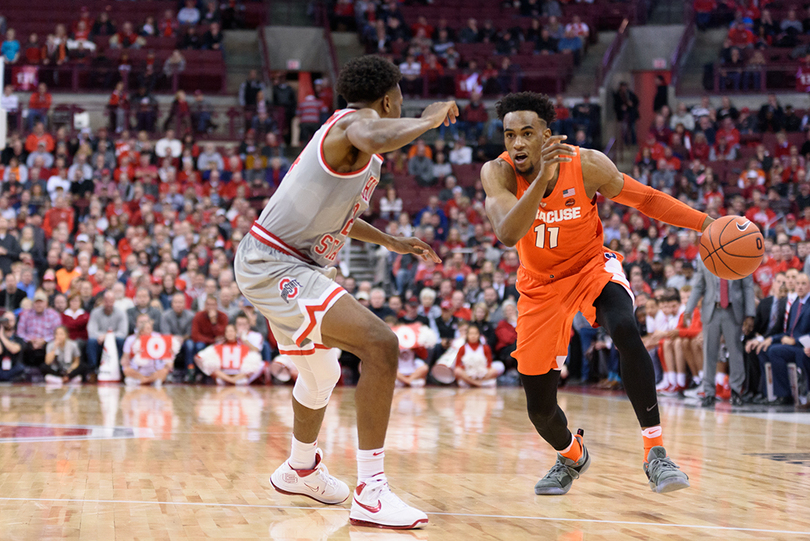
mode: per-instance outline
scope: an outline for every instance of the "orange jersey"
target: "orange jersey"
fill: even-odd
[[[594,199],[589,199],[586,194],[582,174],[579,148],[575,147],[576,153],[571,162],[559,164],[559,174],[557,182],[551,194],[543,199],[532,228],[516,245],[521,264],[518,274],[519,283],[524,274],[543,281],[555,280],[578,272],[590,261],[603,258],[603,230]],[[517,178],[517,197],[521,198],[531,184],[516,170],[508,153],[504,152],[500,157],[512,166]]]

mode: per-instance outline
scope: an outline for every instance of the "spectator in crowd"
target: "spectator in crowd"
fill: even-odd
[[[5,33],[5,39],[0,46],[0,54],[8,64],[15,64],[21,59],[20,51],[21,47],[19,42],[16,38],[16,33],[14,29],[9,28]]]
[[[403,200],[397,196],[396,190],[393,186],[389,186],[386,191],[386,194],[380,200],[380,217],[385,220],[391,220],[398,216],[403,210]]]
[[[177,12],[177,21],[183,25],[197,25],[200,21],[200,11],[197,9],[195,0],[185,0],[184,6]]]
[[[185,368],[190,369],[194,367],[194,344],[191,339],[192,321],[195,315],[190,310],[186,309],[186,298],[185,294],[181,292],[176,292],[171,299],[171,307],[163,312],[161,316],[160,332],[165,335],[171,335],[176,337],[181,340],[182,346],[178,359],[181,363],[185,363]]]
[[[467,145],[466,140],[464,136],[459,136],[453,147],[449,154],[449,160],[451,164],[458,165],[464,165],[472,163],[473,155],[472,148]]]
[[[566,30],[564,37],[558,41],[558,52],[568,54],[572,54],[576,65],[579,65],[583,47],[582,39],[575,34],[573,30]]]
[[[48,307],[48,295],[42,290],[35,292],[33,303],[34,307],[21,311],[16,334],[25,341],[23,353],[23,361],[27,366],[38,367],[43,364],[46,352],[46,345],[54,339],[54,334],[57,327],[61,326],[61,317],[57,311]]]
[[[152,319],[153,327],[160,328],[161,318],[161,309],[152,305],[152,297],[150,291],[144,287],[140,287],[137,291],[134,297],[134,306],[127,311],[127,317],[129,334],[134,334],[137,324],[137,319],[140,314],[147,314]]]
[[[434,173],[434,163],[427,154],[427,148],[422,140],[417,146],[417,150],[415,155],[408,160],[408,174],[416,177],[417,183],[421,186],[431,186],[435,184],[436,180]]]
[[[745,349],[746,383],[746,398],[756,403],[767,403],[762,377],[763,371],[757,355],[762,351],[765,339],[772,336],[783,332],[787,313],[787,292],[785,273],[777,273],[773,278],[769,296],[762,298],[757,306],[754,325],[751,333],[746,336]]]
[[[91,311],[87,326],[88,341],[87,346],[87,360],[92,370],[97,370],[101,353],[103,349],[106,333],[113,333],[115,338],[119,354],[121,353],[125,339],[129,335],[127,313],[115,307],[116,298],[113,290],[107,290],[102,297],[102,304]]]
[[[460,386],[484,387],[495,386],[496,379],[504,370],[503,362],[493,361],[491,349],[487,344],[481,342],[481,335],[479,329],[474,325],[469,325],[466,332],[466,342],[459,348],[454,369],[455,376]]]
[[[48,118],[42,117],[33,124],[33,130],[27,137],[25,141],[25,149],[29,154],[38,150],[40,143],[45,143],[45,152],[52,153],[55,149],[55,143],[53,137],[45,131],[45,122]],[[47,115],[47,111],[50,107],[50,95],[48,95],[47,103],[47,107],[40,111],[43,115]],[[39,95],[37,94],[32,94],[32,99]],[[16,155],[19,160],[24,156]],[[26,161],[22,160],[23,164]]]
[[[405,61],[401,63],[399,67],[403,77],[400,83],[403,95],[408,96],[422,95],[422,80],[421,73],[422,67],[414,55],[410,54],[406,56]]]
[[[248,111],[254,111],[257,103],[257,96],[259,92],[265,93],[265,88],[263,84],[258,78],[258,73],[255,69],[249,71],[247,79],[240,85],[239,92],[239,104]]]
[[[16,319],[13,312],[6,312],[0,318],[0,381],[9,382],[7,381],[15,382],[22,381],[25,376],[25,368],[22,361],[23,350],[26,346],[25,341],[15,332],[16,324]]]
[[[46,383],[60,385],[64,383],[79,383],[92,372],[90,366],[82,360],[81,352],[78,344],[69,338],[68,331],[64,326],[58,326],[55,331],[53,341],[47,344],[45,358],[41,370],[44,376]]]
[[[147,384],[153,384],[158,387],[164,382],[171,371],[171,365],[164,359],[154,359],[143,343],[137,344],[135,343],[149,337],[160,337],[159,333],[154,332],[153,321],[148,314],[141,313],[136,320],[136,331],[126,339],[123,348],[123,354],[121,358],[121,366],[125,379],[125,383],[129,386]]]
[[[0,270],[5,275],[11,273],[12,264],[19,260],[21,249],[17,238],[9,232],[9,221],[4,217],[0,215]]]
[[[212,121],[213,115],[213,110],[210,102],[206,99],[201,90],[196,90],[194,94],[194,101],[190,104],[192,125],[196,134],[202,134],[207,133],[211,130],[217,127]]]
[[[480,41],[480,35],[476,19],[474,18],[469,18],[465,27],[461,29],[458,35],[458,41],[462,43],[476,43]]]
[[[195,345],[195,354],[209,345],[223,339],[225,328],[228,323],[228,315],[218,310],[218,298],[214,295],[206,296],[203,309],[196,313],[192,321],[191,338]]]
[[[19,97],[14,92],[14,87],[10,84],[6,84],[0,97],[0,109],[2,109],[6,112],[7,118],[7,125],[10,129],[14,129],[17,125],[20,112]]]
[[[180,157],[182,153],[182,142],[176,138],[174,130],[170,128],[165,131],[165,136],[157,141],[154,150],[155,154],[160,158],[170,157],[175,159]]]
[[[810,311],[806,305],[810,297],[810,277],[803,273],[799,273],[795,279],[795,300],[788,309],[788,313],[783,331],[766,338],[758,349],[761,367],[770,362],[773,376],[773,392],[777,399],[769,404],[781,405],[791,403],[793,399],[791,395],[787,371],[787,363],[794,363],[801,371],[799,377],[805,379],[802,383],[806,389],[807,368],[804,347],[799,343],[798,338],[810,333]]]
[[[68,337],[78,345],[81,351],[85,350],[88,337],[87,327],[89,322],[90,313],[84,309],[81,295],[78,291],[69,295],[67,308],[61,313],[62,325],[68,330]]]
[[[320,127],[323,119],[322,116],[327,110],[322,101],[318,99],[313,93],[306,96],[302,102],[298,105],[297,115],[299,119],[301,146],[306,145],[315,133]]]
[[[26,292],[16,286],[18,285],[17,277],[11,272],[5,276],[5,288],[0,293],[0,310],[6,312],[10,311],[16,313],[20,308],[22,301],[27,298]]]
[[[622,132],[625,143],[635,145],[637,141],[635,124],[639,117],[638,108],[639,102],[638,98],[629,88],[627,82],[621,82],[618,90],[614,94],[614,110],[618,121],[622,123]]]
[[[175,49],[163,64],[163,72],[166,77],[170,79],[186,70],[186,61],[179,49]]]
[[[216,151],[216,146],[212,143],[206,143],[204,152],[201,153],[197,159],[197,169],[201,171],[206,171],[210,170],[212,166],[216,169],[220,171],[225,168],[224,161],[221,154]]]
[[[212,22],[209,28],[203,36],[202,43],[202,48],[208,50],[222,50],[223,40],[224,38],[221,32],[219,22]]]

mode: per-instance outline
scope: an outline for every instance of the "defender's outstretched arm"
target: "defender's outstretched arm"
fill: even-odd
[[[363,117],[355,121],[346,129],[346,136],[353,146],[365,153],[372,154],[389,152],[398,149],[414,140],[426,132],[443,124],[448,125],[455,122],[459,114],[458,107],[454,101],[432,103],[423,112],[420,118],[400,118],[394,119],[382,118],[374,111],[370,109],[364,109],[356,112]]]

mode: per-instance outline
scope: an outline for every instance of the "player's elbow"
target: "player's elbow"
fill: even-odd
[[[498,235],[498,238],[501,243],[505,246],[509,248],[513,248],[517,243],[519,239],[514,238],[510,236],[502,235]]]
[[[507,247],[512,248],[515,246],[520,239],[520,237],[506,230],[502,226],[495,228],[495,233],[498,239],[501,243]]]

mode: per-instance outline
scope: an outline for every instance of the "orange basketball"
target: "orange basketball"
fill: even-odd
[[[745,218],[738,216],[725,216],[714,221],[703,233],[700,239],[699,246],[700,255],[707,269],[718,277],[730,280],[740,279],[748,276],[756,270],[762,261],[764,250],[763,238],[757,226]]]

